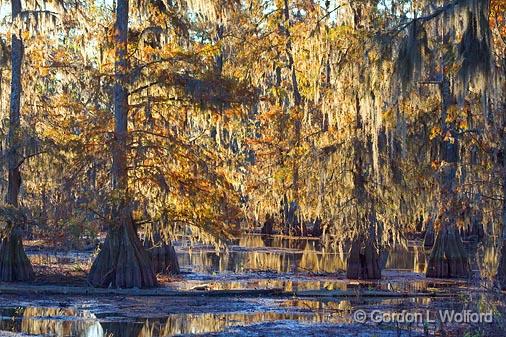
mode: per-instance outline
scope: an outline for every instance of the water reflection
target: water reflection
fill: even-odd
[[[227,251],[216,252],[212,247],[191,245],[184,240],[175,243],[179,262],[181,269],[186,272],[211,274],[220,273],[273,272],[280,273],[294,273],[299,272],[322,273],[335,273],[344,272],[346,268],[346,247],[324,248],[318,239],[294,237],[245,234],[230,245]],[[423,272],[425,267],[425,262],[428,252],[418,245],[412,245],[407,248],[397,247],[389,250],[386,261],[386,269],[390,269]],[[76,264],[90,265],[92,257],[89,252],[65,252],[53,253],[31,251],[29,255],[33,265]]]
[[[245,234],[230,244],[227,251],[215,251],[212,247],[195,245],[184,238],[174,243],[182,272],[190,273],[207,274],[264,272],[283,273],[309,273],[324,274],[343,273],[346,268],[346,245],[341,246],[331,249],[323,247],[319,239],[313,238],[290,237],[278,235],[271,236],[254,234]],[[385,270],[408,271],[423,274],[426,267],[426,263],[430,250],[423,247],[420,242],[409,242],[407,247],[400,246],[389,248],[385,256]],[[494,274],[497,264],[498,251],[496,241],[482,242],[480,246],[466,244],[473,269],[478,270],[483,278],[487,278]],[[29,256],[33,265],[77,264],[82,267],[91,265],[92,259],[90,252],[49,252],[29,251]]]
[[[35,335],[75,336],[78,337],[100,337],[104,336],[104,331],[94,314],[87,311],[78,311],[72,308],[51,308],[28,307],[24,308],[8,308],[0,309],[0,330],[18,332]]]
[[[305,323],[335,322],[339,321],[339,317],[325,317],[322,315],[310,313],[291,313],[269,312],[258,312],[254,313],[242,313],[220,314],[211,313],[203,314],[171,315],[166,320],[160,321],[146,321],[138,337],[169,336],[218,332],[225,330],[227,327],[248,325],[259,322],[277,321],[284,320],[294,320]]]
[[[353,312],[359,308],[368,312],[378,309],[395,312],[406,309],[424,312],[428,310],[433,318],[440,308],[451,308],[457,310],[467,309],[470,303],[476,303],[477,308],[484,311],[491,310],[490,305],[493,301],[484,297],[471,302],[462,301],[457,298],[393,298],[389,299],[356,297],[347,299],[290,298],[273,300],[262,304],[262,308],[253,307],[234,312],[210,312],[169,314],[158,318],[129,318],[118,313],[94,315],[91,311],[68,308],[27,307],[23,308],[0,308],[0,330],[40,335],[49,335],[59,337],[148,337],[209,334],[227,331],[231,328],[245,327],[260,322],[270,322],[283,326],[283,322],[290,321],[305,324],[332,324],[334,328],[330,329],[325,336],[345,335],[357,327],[353,325],[352,318]],[[395,328],[385,325],[378,336],[392,336],[387,330]],[[414,331],[423,331],[425,323],[421,323],[408,327]],[[432,332],[439,323],[429,325]],[[360,325],[361,332],[368,327]],[[224,301],[234,301],[232,298]]]
[[[338,315],[326,315],[316,312],[251,312],[217,313],[175,314],[159,319],[139,319],[130,321],[126,320],[112,321],[105,319],[100,320],[88,311],[80,311],[68,308],[46,308],[28,307],[26,308],[8,308],[0,309],[0,331],[22,332],[26,334],[43,335],[50,335],[60,337],[148,337],[211,333],[223,331],[228,327],[240,325],[242,326],[260,322],[287,320],[292,320],[304,323],[325,323],[349,322],[349,318]]]
[[[317,273],[332,273],[341,272],[346,269],[346,258],[342,248],[332,250],[324,249],[318,240],[313,238],[293,238],[281,236],[244,235],[231,246],[228,252],[216,252],[210,248],[190,249],[184,246],[177,247],[180,266],[187,271],[201,273],[221,273],[230,272],[234,273],[255,272],[263,272],[267,271],[281,273],[308,272]],[[427,254],[422,250],[415,250],[415,246],[407,248],[397,248],[390,250],[386,264],[386,269],[408,270],[412,271],[424,265],[425,258],[421,256]]]
[[[53,308],[41,307],[9,308],[0,300],[0,330],[66,337],[146,337],[202,334],[226,331],[229,327],[246,326],[259,322],[279,322],[289,320],[304,323],[319,323],[340,324],[339,329],[346,323],[345,331],[350,331],[351,313],[358,308],[386,310],[411,307],[435,309],[453,307],[453,301],[466,290],[459,292],[460,285],[465,281],[425,279],[422,274],[425,269],[428,252],[421,245],[412,244],[392,249],[386,257],[386,267],[383,280],[375,282],[362,282],[346,280],[340,272],[346,270],[345,249],[326,250],[317,240],[310,238],[289,238],[281,236],[244,235],[230,246],[227,252],[216,252],[208,246],[185,246],[182,241],[176,246],[181,269],[190,273],[177,287],[185,289],[205,284],[205,288],[218,290],[282,288],[287,291],[324,290],[336,290],[357,291],[356,297],[346,299],[330,298],[307,298],[269,299],[269,305],[259,308],[257,304],[233,307],[240,299],[227,298],[208,309],[205,304],[190,300],[184,310],[177,305],[173,311],[165,311],[162,317],[156,319],[144,314],[126,315],[93,313],[93,308],[83,307],[91,310],[80,310],[71,307],[59,308],[56,301]],[[435,291],[445,292],[454,294],[454,299],[423,297],[391,298],[385,299],[360,296],[361,290],[385,290],[405,293]],[[481,276],[492,272],[496,267],[498,250],[494,245],[480,247],[475,254],[479,257]],[[64,256],[42,255],[31,255],[31,259],[41,264],[48,259],[53,263],[62,263],[62,259],[70,263],[81,262],[91,257],[85,254]],[[493,302],[484,298],[466,303],[478,303],[481,310],[485,310]],[[143,308],[151,305],[141,301]],[[128,310],[135,311],[129,303]],[[145,315],[135,319],[134,315]],[[462,307],[460,302],[455,308]]]

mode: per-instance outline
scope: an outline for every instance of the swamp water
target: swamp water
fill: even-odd
[[[450,332],[448,336],[460,336],[464,334],[463,329],[474,329],[472,324],[454,324],[444,325],[436,320],[440,309],[460,311],[469,310],[494,311],[494,322],[485,336],[492,336],[492,331],[502,331],[503,300],[491,297],[484,292],[474,291],[480,286],[464,281],[427,280],[422,274],[427,252],[417,246],[394,250],[386,257],[383,281],[375,282],[356,282],[344,279],[345,262],[339,252],[327,252],[313,239],[294,239],[249,235],[241,238],[226,252],[217,252],[204,246],[190,248],[184,241],[175,245],[184,280],[173,282],[169,287],[177,289],[252,289],[281,288],[288,291],[300,291],[357,290],[357,295],[350,298],[316,297],[260,297],[254,296],[236,297],[116,297],[42,296],[0,295],[0,337],[3,330],[24,335],[103,337],[208,336],[282,336],[286,337],[317,336],[426,336],[442,329]],[[362,309],[369,315],[375,310],[386,312],[420,312],[436,319],[433,323],[419,322],[407,324],[367,322],[361,323],[354,322],[353,313]],[[90,255],[70,253],[47,255],[30,252],[30,259],[54,259],[59,261],[88,260]],[[360,297],[360,290],[398,291],[404,294],[396,298]],[[422,292],[432,292],[432,296],[416,296]]]
[[[33,335],[96,337],[116,336],[123,337],[192,336],[196,335],[215,336],[298,336],[424,336],[424,323],[402,327],[404,330],[397,329],[395,324],[367,324],[353,323],[352,312],[359,309],[367,311],[377,308],[384,310],[392,310],[399,307],[422,311],[428,310],[433,318],[437,313],[436,308],[450,305],[457,310],[463,310],[463,303],[434,298],[392,299],[354,299],[350,300],[320,299],[199,298],[195,299],[169,298],[124,298],[88,299],[55,297],[51,299],[36,297],[16,303],[17,299],[0,295],[0,300],[10,302],[0,310],[0,330]],[[434,331],[438,326],[427,327]]]

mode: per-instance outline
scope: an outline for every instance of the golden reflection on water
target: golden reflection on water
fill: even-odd
[[[0,330],[14,331],[32,335],[78,336],[88,337],[103,336],[104,332],[102,327],[95,315],[87,311],[80,311],[70,308],[51,308],[28,307],[11,311],[12,318],[0,320]],[[5,318],[6,314],[5,309],[1,316]],[[17,317],[19,320],[12,319]]]
[[[228,327],[268,321],[287,320],[295,320],[305,323],[351,323],[351,313],[356,305],[372,304],[376,307],[386,307],[400,305],[407,301],[416,306],[430,306],[434,300],[428,297],[375,299],[357,296],[356,298],[344,300],[335,299],[329,300],[318,299],[292,298],[279,301],[279,311],[257,312],[171,314],[162,319],[145,319],[135,322],[115,322],[101,321],[89,311],[80,311],[70,308],[43,308],[29,307],[22,309],[10,309],[8,313],[0,307],[0,330],[16,331],[31,334],[62,336],[97,337],[141,337],[172,336],[180,334],[199,334],[223,331]],[[290,238],[279,236],[268,237],[257,235],[245,235],[238,240],[237,245],[228,251],[216,253],[210,249],[178,249],[180,266],[196,271],[216,273],[232,272],[236,273],[270,271],[278,273],[305,272],[304,277],[296,277],[279,274],[271,278],[256,274],[251,274],[245,279],[226,279],[214,281],[206,281],[209,289],[219,290],[280,288],[287,291],[376,289],[402,292],[425,291],[455,286],[455,282],[438,281],[416,278],[416,274],[410,273],[407,278],[391,281],[389,276],[380,282],[358,282],[314,274],[321,273],[335,273],[346,269],[346,260],[341,252],[323,249],[317,240],[309,238]],[[406,248],[391,249],[386,262],[386,268],[392,270],[404,270],[424,273],[428,251],[417,245]],[[492,247],[480,252],[483,261],[482,274],[494,269],[498,251]],[[31,259],[41,263],[47,259],[58,261],[57,257],[32,255]],[[185,280],[182,287],[190,288],[201,281]],[[489,305],[484,298],[483,306]]]
[[[412,271],[419,273],[425,273],[426,261],[426,253],[424,247],[416,246],[413,247],[414,251],[414,270]]]
[[[247,325],[259,322],[263,322],[283,320],[295,320],[305,323],[317,323],[326,322],[330,323],[341,322],[345,322],[344,318],[337,315],[326,315],[307,313],[309,314],[291,313],[267,312],[255,312],[257,313],[205,314],[171,315],[164,322],[148,321],[144,324],[138,337],[171,336],[182,334],[199,334],[223,331],[228,327],[240,325]]]
[[[179,251],[180,265],[196,272],[214,272],[218,273],[229,272],[239,273],[257,271],[268,271],[280,273],[300,272],[329,273],[343,272],[346,268],[346,261],[345,254],[336,250],[324,250],[315,238],[291,238],[279,236],[243,235],[238,241],[238,245],[233,247],[229,252],[216,252],[210,249],[203,249]],[[390,252],[386,266],[392,269],[414,270],[415,261],[413,250],[395,249]]]
[[[324,249],[318,239],[312,238],[289,237],[280,235],[269,236],[254,234],[244,234],[226,251],[217,252],[212,248],[203,246],[195,247],[176,245],[179,263],[183,270],[200,273],[235,273],[258,272],[291,273],[343,273],[346,269],[346,247]],[[401,246],[389,248],[385,265],[386,270],[410,271],[421,274],[425,273],[427,257],[430,251],[416,242],[410,242],[407,248]],[[46,253],[29,254],[32,264],[37,265],[64,263],[90,263],[92,258],[89,254],[72,252],[54,254]],[[482,245],[478,252],[479,257],[476,262],[482,277],[489,278],[494,275],[498,261],[498,250],[494,241]],[[470,253],[471,258],[475,257]]]
[[[305,323],[336,323],[351,322],[348,316],[335,313],[307,312],[308,313],[266,312],[179,314],[170,315],[165,319],[150,319],[134,322],[111,323],[106,321],[101,323],[94,315],[86,311],[80,311],[64,308],[44,308],[28,307],[17,312],[18,324],[12,324],[16,320],[8,319],[0,319],[0,330],[5,330],[38,335],[51,335],[61,337],[75,336],[84,337],[107,337],[117,336],[122,337],[131,336],[142,337],[173,336],[181,334],[199,334],[224,331],[228,326],[247,325],[259,322],[263,322],[283,320],[294,320]]]

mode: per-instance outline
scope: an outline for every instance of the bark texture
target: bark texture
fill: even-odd
[[[500,255],[498,268],[496,276],[496,280],[499,284],[499,285],[502,290],[506,290],[506,241],[504,238],[502,241],[501,255]]]
[[[170,275],[179,274],[180,272],[179,264],[177,259],[177,255],[174,248],[171,244],[161,243],[160,244],[152,247],[147,250],[150,256],[155,273],[168,274]]]
[[[95,287],[126,288],[147,288],[156,286],[156,278],[149,255],[144,248],[136,232],[132,218],[129,215],[120,225],[111,227],[107,237],[99,254],[95,260],[88,276],[88,282]]]
[[[267,235],[271,235],[275,233],[273,232],[274,222],[274,217],[270,214],[268,213],[265,220],[261,230],[261,234]]]
[[[496,275],[496,281],[498,282],[501,289],[506,290],[506,156],[503,155],[502,159],[503,179],[502,191],[503,195],[502,214],[502,243],[501,254],[499,258],[499,262],[498,269]],[[502,134],[502,149],[503,153],[506,153],[506,134]]]
[[[366,240],[363,238],[357,238],[352,243],[347,263],[347,270],[346,274],[348,279],[360,279],[364,280],[371,279],[381,279],[380,257],[374,243],[370,240]]]
[[[463,278],[469,276],[470,269],[467,254],[464,248],[459,231],[456,226],[457,220],[457,215],[462,207],[458,197],[457,184],[457,170],[460,162],[459,149],[460,151],[459,136],[455,122],[447,122],[448,108],[455,100],[451,94],[450,81],[447,75],[443,72],[441,81],[439,85],[441,97],[441,127],[444,137],[440,137],[439,142],[439,158],[441,161],[437,174],[437,178],[441,197],[439,214],[433,226],[437,229],[435,241],[427,264],[426,276],[437,278]]]
[[[128,77],[128,63],[127,56],[128,34],[129,0],[118,0],[116,6],[115,43],[115,60],[114,113],[115,122],[114,137],[112,144],[112,186],[121,199],[113,209],[112,214],[112,222],[108,235],[100,252],[94,262],[88,277],[90,284],[96,287],[134,288],[145,288],[157,286],[156,278],[149,255],[144,248],[137,234],[131,212],[131,203],[128,196],[128,170],[127,159],[128,147],[127,143],[128,133],[128,93],[127,89]]]
[[[3,282],[29,281],[34,278],[34,273],[30,262],[24,251],[21,235],[16,231],[12,231],[10,235],[2,239],[0,246],[0,281]]]
[[[170,241],[163,239],[161,234],[159,228],[154,228],[151,236],[144,239],[144,247],[147,251],[150,257],[153,267],[154,272],[157,273],[170,275],[179,274],[180,270],[176,252]]]
[[[429,218],[429,219],[426,224],[426,229],[424,237],[424,247],[433,247],[434,243],[435,235],[434,228],[434,224],[432,218]]]
[[[427,277],[440,278],[465,278],[469,276],[470,270],[467,254],[464,247],[458,229],[452,224],[445,224],[439,228],[432,251],[429,258],[426,274]]]
[[[8,141],[9,147],[7,155],[8,169],[8,188],[6,198],[6,204],[18,209],[18,203],[21,181],[19,150],[20,146],[18,136],[20,125],[20,113],[22,86],[21,77],[22,73],[23,51],[23,43],[18,31],[12,35],[11,58],[12,69],[9,123]],[[24,251],[19,221],[11,218],[8,222],[8,233],[2,239],[0,246],[0,281],[6,282],[19,281],[30,281],[34,276],[32,266]],[[21,0],[12,0],[11,4],[12,16],[14,20],[21,12]]]

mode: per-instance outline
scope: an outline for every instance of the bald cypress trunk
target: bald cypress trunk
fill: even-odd
[[[502,244],[498,268],[496,276],[496,280],[497,280],[501,289],[506,290],[506,156],[503,154],[506,154],[506,135],[502,135],[502,142],[503,160],[502,164],[503,174],[503,184],[502,191],[503,195],[502,216]]]
[[[362,155],[365,153],[362,142],[359,138],[355,138],[354,145],[353,194],[357,203],[356,226],[359,233],[353,240],[347,261],[347,278],[354,279],[381,279],[382,264],[380,262],[380,252],[377,244],[375,227],[376,223],[376,217],[374,201],[366,188],[366,179],[363,164]],[[361,123],[357,123],[357,131],[361,127]],[[359,212],[358,207],[364,210]],[[359,104],[357,104],[357,112],[359,109]]]
[[[158,236],[158,240],[146,239],[144,246],[147,250],[151,259],[153,266],[154,270],[156,273],[172,275],[180,273],[180,269],[178,261],[176,252],[174,248],[171,243],[167,243]]]
[[[426,226],[423,244],[424,244],[425,247],[433,247],[435,238],[434,225],[433,218],[429,217],[427,223],[426,221]]]
[[[106,239],[100,252],[93,264],[87,280],[95,287],[130,288],[147,288],[156,286],[156,279],[150,258],[138,237],[130,211],[124,206],[122,214],[116,214],[116,224],[111,226]]]
[[[299,115],[302,105],[302,97],[300,93],[298,81],[293,54],[291,31],[292,24],[290,18],[290,8],[288,0],[284,0],[282,9],[283,21],[279,24],[279,28],[286,39],[285,46],[284,44],[286,59],[286,67],[289,72],[289,82],[291,82],[292,102],[280,100],[280,104],[293,108],[290,112],[294,115],[293,120],[294,135],[290,142],[290,147],[297,148],[300,144],[302,124]],[[292,163],[292,174],[291,195],[285,194],[284,202],[285,212],[283,232],[289,235],[299,236],[304,234],[306,231],[304,228],[299,206],[299,194],[300,184],[299,180],[300,176],[298,158],[295,156]],[[278,67],[278,85],[281,85],[281,69]]]
[[[470,269],[467,255],[462,242],[460,234],[456,227],[457,217],[457,210],[459,207],[456,188],[456,176],[459,159],[459,138],[454,122],[446,123],[448,109],[451,101],[450,84],[448,79],[444,73],[440,85],[441,99],[442,99],[441,108],[442,137],[440,151],[441,164],[438,174],[438,180],[441,198],[441,203],[438,216],[435,223],[436,235],[431,253],[428,261],[426,275],[428,277],[441,278],[460,278],[468,276]]]
[[[15,30],[12,36],[11,62],[12,66],[10,107],[8,139],[9,147],[7,156],[8,168],[8,188],[6,198],[6,204],[18,209],[18,202],[21,180],[19,150],[19,141],[18,134],[20,126],[20,111],[22,87],[21,76],[22,72],[23,50],[23,43],[19,35],[19,31]],[[0,248],[0,281],[25,281],[33,279],[33,272],[31,264],[24,251],[19,221],[20,217],[14,217],[8,221],[8,233],[1,239]],[[18,17],[21,11],[21,0],[11,0],[12,16],[13,20]]]
[[[271,235],[275,232],[273,232],[274,224],[274,216],[273,216],[269,213],[267,213],[264,223],[261,230],[261,234],[270,235]]]
[[[364,280],[371,279],[381,279],[381,272],[380,257],[374,241],[369,238],[367,239],[362,236],[353,240],[347,262],[346,276],[350,279],[360,279]]]
[[[19,228],[15,227],[7,236],[3,238],[0,244],[0,281],[3,282],[28,281],[32,280],[34,276],[33,270],[30,261],[25,253]]]
[[[467,254],[465,250],[458,230],[452,223],[445,223],[440,226],[437,234],[434,245],[429,258],[426,274],[427,277],[442,278],[463,278],[468,277],[470,272]]]
[[[121,201],[113,208],[112,217],[112,223],[102,249],[93,264],[87,280],[94,286],[99,287],[130,288],[144,288],[156,286],[156,278],[151,261],[138,236],[131,213],[131,203],[128,197],[127,145],[128,129],[128,94],[126,85],[128,81],[128,62],[127,57],[129,0],[118,0],[116,7],[116,21],[115,30],[116,34],[114,104],[114,115],[115,121],[114,140],[112,146],[112,178],[113,188],[121,197]]]

